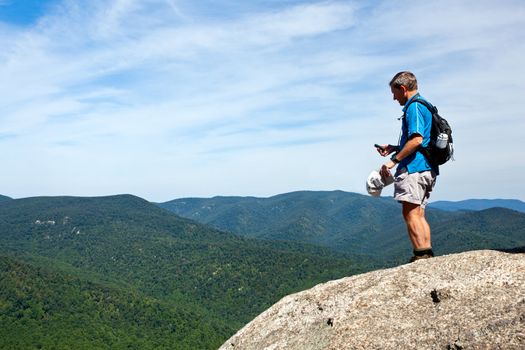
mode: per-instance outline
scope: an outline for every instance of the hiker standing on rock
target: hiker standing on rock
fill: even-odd
[[[409,261],[434,257],[431,242],[431,232],[430,227],[425,217],[425,208],[439,172],[438,167],[431,166],[426,158],[420,151],[422,147],[429,145],[432,125],[432,112],[422,103],[417,101],[425,99],[418,93],[417,79],[413,73],[406,71],[396,74],[389,83],[393,97],[403,108],[401,135],[398,145],[376,145],[378,152],[383,156],[393,154],[389,161],[382,165],[380,172],[381,176],[385,178],[391,175],[390,170],[396,166],[394,189],[394,198],[402,204],[402,214],[407,226],[408,234],[412,244],[414,256]]]

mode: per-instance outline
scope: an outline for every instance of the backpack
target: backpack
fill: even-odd
[[[427,147],[419,146],[421,147],[417,150],[422,153],[430,164],[436,167],[445,163],[449,160],[453,158],[454,151],[453,146],[452,130],[448,122],[438,114],[438,109],[426,101],[421,99],[416,98],[408,103],[407,107],[414,102],[418,102],[424,105],[432,114],[432,123],[430,141]]]

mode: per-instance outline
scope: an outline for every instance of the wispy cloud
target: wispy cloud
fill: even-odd
[[[157,200],[182,195],[204,195],[202,181],[208,183],[208,194],[273,194],[284,188],[337,188],[361,192],[363,177],[380,162],[370,145],[376,142],[396,142],[399,108],[392,101],[386,84],[394,73],[407,68],[417,73],[423,93],[440,107],[454,124],[460,162],[450,166],[450,178],[459,180],[482,160],[493,157],[497,168],[509,166],[498,154],[513,147],[521,132],[523,101],[509,97],[524,89],[525,70],[520,63],[525,47],[523,39],[525,7],[518,1],[507,0],[495,5],[490,1],[446,1],[412,4],[408,9],[401,0],[370,3],[342,1],[303,2],[293,1],[271,5],[268,1],[238,4],[236,13],[231,2],[215,2],[203,5],[181,0],[150,0],[80,1],[66,0],[54,6],[31,27],[0,26],[0,95],[0,135],[17,135],[0,139],[0,144],[16,151],[2,159],[14,169],[2,179],[3,183],[16,182],[16,172],[31,170],[24,158],[37,153],[50,177],[57,175],[57,181],[36,186],[27,178],[11,196],[54,193],[91,194],[131,192]],[[449,198],[472,197],[477,185],[443,193]],[[253,174],[259,171],[267,175],[272,159],[277,159],[275,175],[264,179]],[[236,176],[235,186],[222,186],[221,177]],[[489,147],[481,135],[489,134],[497,145]],[[302,172],[307,167],[309,173],[319,175],[316,182]],[[252,178],[262,182],[254,192]],[[63,172],[68,175],[63,184],[58,180]]]

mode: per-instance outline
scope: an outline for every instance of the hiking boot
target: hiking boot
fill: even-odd
[[[432,258],[433,256],[429,254],[423,254],[425,255],[417,256],[416,255],[410,258],[409,263],[411,263],[417,260],[426,259]]]

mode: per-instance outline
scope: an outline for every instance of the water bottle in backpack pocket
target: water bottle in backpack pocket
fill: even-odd
[[[436,147],[439,149],[444,149],[448,144],[448,135],[445,133],[440,133],[437,137],[436,143]]]

